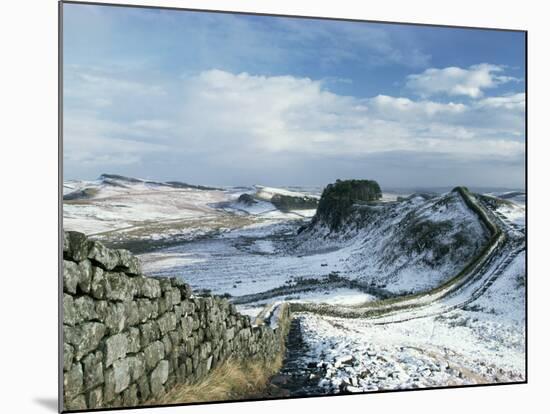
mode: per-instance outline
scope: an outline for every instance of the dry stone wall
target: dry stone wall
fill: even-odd
[[[63,384],[64,410],[75,410],[140,405],[159,398],[177,383],[193,383],[205,378],[213,368],[230,357],[269,360],[281,354],[288,331],[289,308],[285,305],[269,311],[267,319],[276,316],[279,320],[266,323],[251,323],[249,317],[239,314],[234,305],[223,298],[215,296],[194,296],[188,284],[176,278],[156,278],[143,276],[138,259],[126,250],[110,249],[78,232],[65,232],[63,250]]]

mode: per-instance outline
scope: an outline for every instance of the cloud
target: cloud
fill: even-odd
[[[442,116],[450,116],[463,113],[469,108],[461,103],[442,103],[424,100],[420,101],[414,101],[408,98],[400,97],[393,97],[385,95],[379,95],[369,100],[370,108],[377,111],[378,114],[390,119],[401,120],[405,117],[412,119],[418,119],[418,117],[436,119]]]
[[[513,81],[518,81],[517,78],[502,75],[503,68],[500,66],[484,63],[476,65],[473,65],[466,69],[455,67],[447,67],[442,69],[434,68],[430,68],[419,74],[412,74],[407,77],[406,87],[423,97],[427,97],[440,94],[452,96],[467,96],[471,98],[480,98],[484,94],[483,89],[494,88],[501,84]]]
[[[139,99],[119,94],[119,89],[99,90],[99,97],[113,101],[112,108],[95,108],[91,110],[71,110],[65,112],[65,157],[69,172],[93,167],[98,171],[118,171],[141,176],[152,175],[151,170],[175,178],[196,177],[199,181],[241,183],[253,177],[286,177],[291,174],[310,177],[309,170],[315,165],[323,165],[335,174],[347,172],[351,165],[360,168],[361,160],[376,159],[377,165],[392,154],[403,154],[403,168],[420,158],[435,160],[437,156],[459,163],[504,162],[522,162],[525,149],[523,138],[524,116],[522,94],[480,99],[470,103],[440,102],[382,95],[366,98],[340,95],[329,90],[330,82],[295,76],[264,76],[212,69],[181,78],[165,89],[167,94],[159,98],[156,88],[135,87]],[[138,110],[144,103],[159,99],[163,103],[156,113]],[[81,100],[88,102],[98,97],[84,85],[86,92],[77,94]],[[126,109],[121,117],[113,117],[113,108]]]
[[[503,96],[486,98],[479,101],[478,104],[480,107],[491,108],[501,108],[509,110],[514,110],[525,111],[525,93],[519,93]]]
[[[184,89],[181,136],[195,136],[194,140],[186,140],[190,147],[201,146],[215,137],[215,145],[233,152],[235,147],[255,153],[256,158],[286,152],[306,154],[313,156],[335,155],[348,156],[388,151],[423,151],[428,148],[433,151],[471,157],[487,155],[503,157],[515,156],[523,150],[523,143],[509,140],[521,133],[522,115],[517,107],[501,108],[485,104],[484,111],[492,116],[493,123],[487,126],[477,115],[478,108],[460,103],[441,103],[424,100],[416,101],[406,98],[381,95],[367,99],[339,95],[328,91],[322,81],[288,76],[256,76],[245,73],[235,74],[212,69],[187,80]],[[517,121],[507,132],[501,130],[499,121],[508,117]]]

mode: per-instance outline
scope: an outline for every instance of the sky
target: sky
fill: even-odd
[[[382,187],[430,187],[464,185],[476,187],[524,188],[525,176],[525,60],[524,33],[517,32],[294,18],[75,4],[63,4],[63,133],[64,179],[94,179],[104,172],[157,180],[173,180],[212,185],[324,185],[339,179],[359,178],[376,179]]]

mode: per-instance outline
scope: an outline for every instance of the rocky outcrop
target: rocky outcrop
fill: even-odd
[[[247,193],[244,193],[240,195],[237,201],[240,203],[247,205],[245,206],[250,206],[258,203],[253,197],[253,196]]]
[[[65,232],[63,247],[63,384],[64,410],[73,410],[140,405],[160,397],[178,383],[193,383],[205,378],[212,369],[229,358],[271,360],[283,352],[285,338],[288,330],[289,308],[284,304],[276,311],[271,311],[265,320],[252,323],[248,317],[238,313],[234,305],[219,296],[194,296],[188,284],[176,278],[153,278],[142,275],[138,259],[128,251],[110,249],[78,232]]]
[[[382,195],[380,187],[376,181],[370,180],[337,180],[334,184],[330,184],[324,189],[315,215],[312,221],[313,224],[320,221],[327,223],[332,230],[337,230],[349,215],[354,204],[364,202],[372,202],[380,199]]]
[[[316,209],[319,201],[318,197],[309,195],[299,192],[283,189],[273,188],[256,185],[256,193],[251,196],[257,200],[266,201],[271,203],[278,209],[282,211],[300,210],[309,209]]]
[[[271,203],[276,206],[279,210],[283,211],[298,210],[309,209],[313,209],[317,208],[318,204],[318,199],[313,197],[307,196],[291,196],[280,194],[275,194],[271,199]]]

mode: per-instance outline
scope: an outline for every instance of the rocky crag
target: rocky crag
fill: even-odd
[[[74,410],[143,405],[160,398],[177,384],[198,382],[208,376],[211,370],[229,358],[245,358],[266,361],[274,359],[284,351],[284,341],[288,332],[290,313],[287,305],[271,306],[260,319],[253,322],[248,317],[238,313],[234,305],[219,296],[194,296],[188,284],[176,278],[152,278],[142,274],[138,259],[128,251],[110,249],[78,232],[64,232],[63,250],[63,410]]]
[[[350,215],[353,205],[359,203],[377,201],[382,197],[382,192],[378,183],[373,180],[337,180],[335,183],[327,185],[323,191],[317,210],[316,214],[313,219],[311,225],[314,225],[319,222],[323,222],[328,224],[333,231],[338,230],[341,226],[346,218]]]

